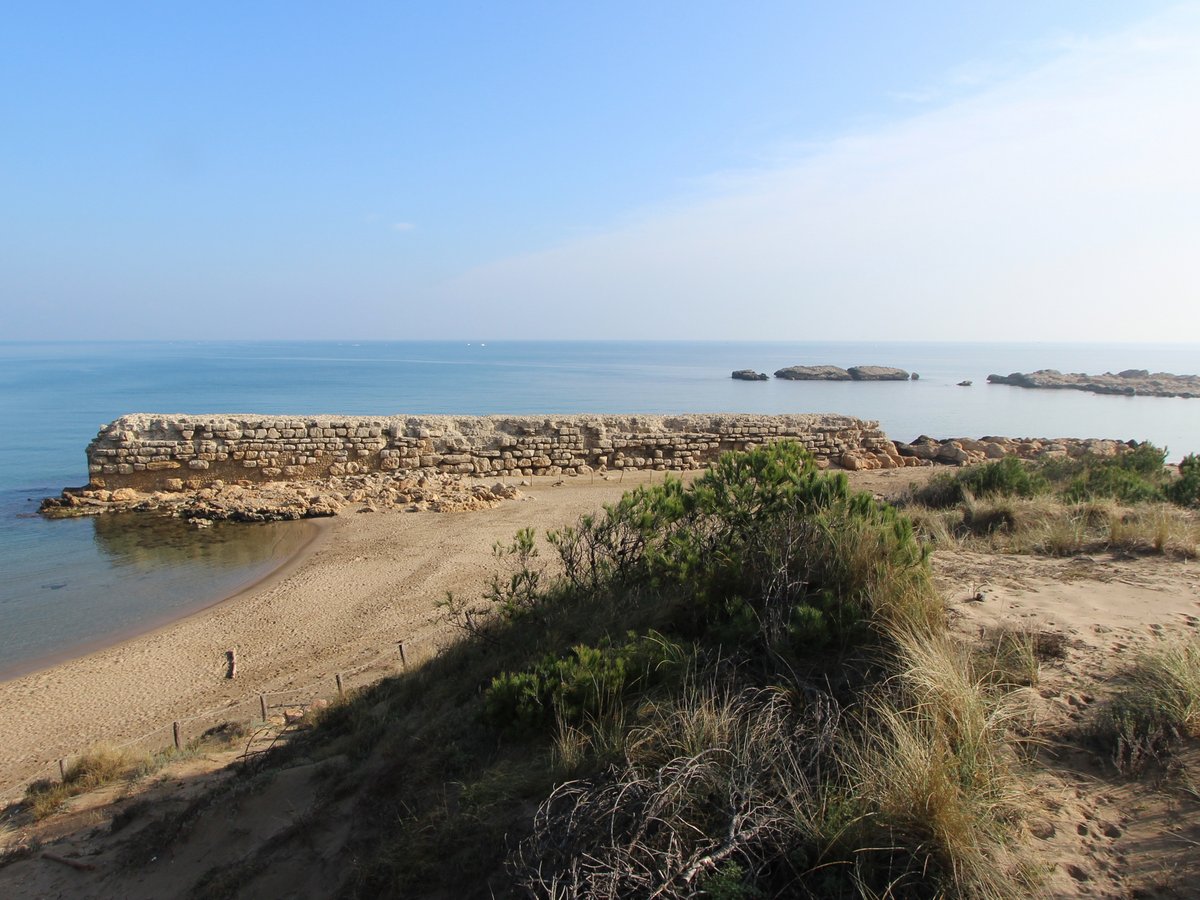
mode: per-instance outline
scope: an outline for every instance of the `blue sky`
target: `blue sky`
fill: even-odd
[[[9,4],[0,33],[0,337],[759,338],[1200,340],[1199,208],[1200,10],[1194,2],[817,3]],[[1018,313],[996,320],[997,303]]]

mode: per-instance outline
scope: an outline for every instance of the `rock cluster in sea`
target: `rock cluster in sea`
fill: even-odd
[[[904,381],[910,379],[910,373],[903,369],[885,366],[853,366],[848,369],[830,365],[817,365],[815,366],[792,366],[778,370],[774,373],[776,378],[787,380],[859,381]]]
[[[769,380],[769,376],[765,373],[758,373],[751,369],[736,370],[732,372],[732,378],[736,380],[757,381],[765,381]]]
[[[218,521],[263,522],[334,516],[351,504],[364,511],[401,508],[410,510],[453,511],[485,509],[521,495],[516,487],[499,483],[489,486],[451,474],[374,473],[299,482],[282,481],[265,483],[216,481],[197,489],[189,488],[179,479],[168,480],[167,490],[141,491],[128,487],[111,490],[100,488],[66,489],[60,497],[44,499],[40,512],[51,517],[71,517],[118,511],[160,512],[202,524]]]
[[[1007,376],[993,374],[988,376],[988,383],[1009,385],[1033,389],[1061,389],[1078,390],[1101,394],[1167,397],[1200,398],[1200,375],[1177,375],[1169,373],[1152,373],[1143,369],[1129,369],[1116,373],[1107,372],[1100,375],[1090,375],[1082,373],[1063,373],[1053,369],[1043,369],[1028,373],[1013,373]]]

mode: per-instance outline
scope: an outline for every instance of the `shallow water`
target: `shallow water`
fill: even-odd
[[[148,630],[213,603],[264,577],[297,552],[313,536],[308,523],[217,524],[204,530],[170,517],[126,513],[51,521],[27,513],[0,523],[0,537],[4,542],[4,574],[0,591],[0,678],[12,676],[50,658],[64,656],[127,634]]]
[[[1098,396],[1072,391],[1034,391],[986,384],[987,374],[1050,368],[1091,373],[1132,368],[1188,373],[1200,372],[1200,345],[822,343],[460,342],[1,343],[0,352],[0,670],[188,611],[226,595],[270,570],[302,540],[303,525],[223,526],[201,532],[177,522],[137,522],[124,517],[46,521],[35,515],[37,500],[87,480],[84,450],[101,425],[125,413],[399,414],[762,412],[838,412],[879,420],[892,438],[998,435],[1138,439],[1170,447],[1172,458],[1200,450],[1200,400]],[[734,368],[769,372],[795,364],[895,365],[920,373],[920,380],[900,383],[738,382],[729,377]]]

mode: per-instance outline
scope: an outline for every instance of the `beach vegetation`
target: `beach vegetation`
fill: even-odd
[[[41,779],[30,784],[26,790],[23,802],[38,821],[60,810],[69,799],[119,781],[134,782],[159,772],[170,763],[192,758],[203,753],[227,749],[241,740],[247,733],[245,726],[235,722],[223,722],[209,729],[178,750],[172,747],[153,752],[98,743],[71,759],[60,781]]]
[[[1011,458],[933,477],[926,486],[913,490],[904,508],[925,541],[942,546],[975,542],[985,544],[989,550],[1063,556],[1106,551],[1159,554],[1185,558],[1196,557],[1200,543],[1200,523],[1190,506],[1196,505],[1192,495],[1200,489],[1200,464],[1194,456],[1184,458],[1177,478],[1162,464],[1166,452],[1148,443],[1113,456],[1056,457],[1030,463]]]
[[[916,493],[915,499],[923,505],[933,508],[951,507],[968,500],[976,498],[1011,497],[1029,497],[1048,491],[1051,483],[1034,468],[1013,457],[1006,457],[997,461],[967,468],[953,474],[939,474]]]
[[[1190,454],[1182,459],[1178,468],[1179,477],[1167,486],[1166,491],[1171,502],[1181,506],[1200,507],[1200,455]]]
[[[1093,726],[1093,737],[1105,747],[1117,768],[1128,774],[1139,774],[1152,764],[1163,762],[1180,740],[1200,734],[1200,641],[1193,639],[1167,643],[1142,652],[1127,672],[1122,687],[1101,710]]]
[[[345,889],[349,896],[703,896],[736,897],[800,896],[1011,897],[1024,895],[1035,877],[1023,861],[1020,794],[1012,787],[1024,687],[1032,678],[1002,651],[1011,675],[946,633],[944,605],[931,585],[927,553],[906,515],[850,488],[845,476],[821,472],[800,446],[782,443],[728,456],[691,484],[671,479],[627,493],[622,500],[545,538],[524,531],[498,549],[498,574],[477,600],[448,599],[442,611],[460,637],[420,667],[362,690],[325,710],[312,728],[270,756],[328,762],[321,792],[330,804],[356,797],[356,861]],[[371,790],[359,793],[367,768]]]

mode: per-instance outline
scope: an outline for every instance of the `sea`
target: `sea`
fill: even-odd
[[[1183,374],[1200,371],[1200,344],[903,343],[795,342],[529,342],[464,340],[445,342],[0,342],[0,680],[197,611],[264,577],[293,555],[312,535],[304,523],[225,525],[199,530],[169,518],[123,515],[49,521],[36,514],[39,500],[88,481],[84,448],[105,423],[125,413],[394,414],[519,414],[738,412],[780,413],[837,412],[877,420],[894,440],[919,436],[1097,437],[1151,441],[1169,449],[1170,460],[1200,449],[1200,400],[1091,395],[1074,391],[1034,391],[986,383],[987,375],[1048,368],[1091,373],[1137,368]],[[907,382],[745,382],[731,380],[731,370],[749,368],[766,373],[797,365],[895,365],[920,375]]]

